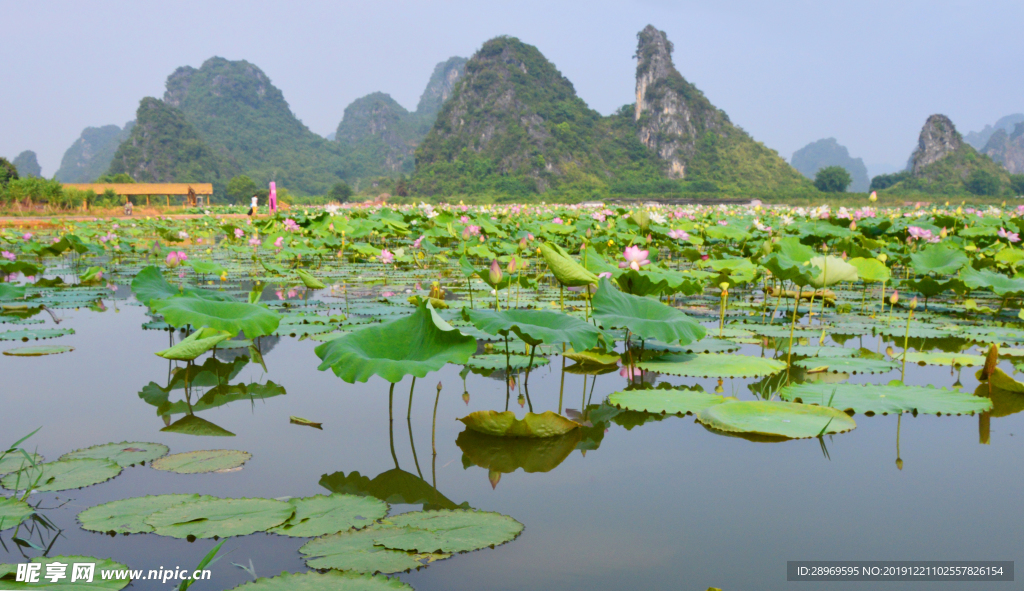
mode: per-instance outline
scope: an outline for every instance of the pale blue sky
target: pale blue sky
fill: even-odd
[[[674,44],[676,66],[737,124],[788,159],[795,150],[816,139],[833,136],[876,171],[879,164],[903,165],[913,148],[921,125],[930,113],[946,113],[963,133],[978,129],[1006,114],[1024,111],[1024,38],[1018,33],[1024,18],[1024,1],[1008,1],[707,1],[442,1],[278,2],[105,0],[92,1],[0,0],[4,24],[0,42],[0,154],[12,158],[25,148],[37,151],[45,176],[54,174],[63,153],[85,127],[129,121],[143,96],[162,96],[165,78],[179,65],[196,66],[215,55],[257,64],[283,92],[294,113],[314,131],[325,135],[335,129],[349,101],[380,90],[413,109],[434,65],[453,55],[470,56],[486,39],[506,33],[536,46],[573,82],[580,97],[604,115],[633,100],[636,33],[648,23],[666,31]]]

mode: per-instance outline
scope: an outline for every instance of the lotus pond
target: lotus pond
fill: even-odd
[[[129,577],[80,588],[307,589],[784,589],[787,560],[1017,560],[1024,545],[1021,472],[1024,348],[1021,210],[959,206],[845,210],[748,206],[421,206],[311,209],[249,219],[231,216],[57,220],[0,230],[0,427],[0,555],[0,587],[11,589],[77,588],[67,581],[49,585],[15,582],[17,563],[94,561],[98,568],[212,570],[211,580],[165,583]],[[1010,589],[1013,583],[960,584],[959,588]],[[870,587],[902,590],[905,582]]]

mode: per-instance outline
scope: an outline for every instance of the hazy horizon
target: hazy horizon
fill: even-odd
[[[636,33],[648,23],[666,31],[675,47],[675,66],[737,124],[788,160],[794,151],[815,140],[834,136],[876,174],[884,167],[902,167],[916,143],[919,129],[930,113],[948,114],[961,133],[976,131],[1010,113],[1024,111],[1018,58],[1024,45],[1015,28],[1024,16],[1023,3],[920,2],[788,3],[763,6],[755,1],[726,0],[710,6],[692,2],[592,2],[584,8],[565,2],[470,3],[459,0],[432,3],[383,1],[371,5],[315,2],[131,2],[102,1],[85,4],[45,1],[22,3],[0,0],[10,26],[0,42],[5,58],[0,64],[0,77],[7,82],[0,119],[0,154],[12,159],[24,149],[37,152],[44,176],[53,176],[64,153],[85,128],[132,121],[141,97],[162,97],[167,76],[182,65],[197,67],[212,56],[246,60],[260,67],[283,93],[294,114],[320,136],[334,132],[348,103],[374,91],[386,92],[412,111],[436,63],[455,55],[469,57],[488,39],[505,34],[536,46],[574,85],[580,97],[603,115],[633,101]]]

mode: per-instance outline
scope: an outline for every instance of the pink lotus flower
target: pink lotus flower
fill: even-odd
[[[631,367],[627,365],[623,365],[619,371],[619,375],[624,378],[632,380],[633,378],[642,376],[642,372],[639,368],[635,367]]]
[[[33,236],[34,235],[30,233],[26,233],[21,237],[26,241],[31,240],[31,239]],[[59,241],[59,239],[56,240]]]
[[[647,250],[642,250],[638,247],[634,246],[627,246],[623,254],[625,262],[619,263],[619,268],[631,268],[637,271],[639,271],[641,267],[650,263],[648,259],[649,251]]]
[[[612,273],[610,272],[603,272],[598,274],[598,278],[612,278]]]
[[[292,298],[296,297],[297,293],[298,292],[294,289],[289,289],[287,293],[287,298]]]
[[[417,249],[421,247],[421,243],[422,241],[425,237],[426,236],[422,235],[420,237],[415,240],[412,247]]]
[[[165,261],[167,265],[173,267],[179,265],[178,257],[176,252],[172,251],[167,256]]]
[[[690,235],[683,230],[671,230],[667,233],[669,237],[675,240],[690,240]]]
[[[939,237],[932,234],[930,230],[923,229],[915,226],[908,227],[908,241],[917,240],[924,240],[928,242],[935,243],[939,241]]]
[[[467,216],[461,216],[460,219],[460,223],[467,224],[470,222],[470,218]]]
[[[283,237],[278,237],[274,242],[273,244],[275,248],[281,248],[283,243]]]
[[[0,256],[3,256],[1,257],[10,261],[14,261],[16,259],[16,255],[8,251],[4,250],[4,251],[0,252]]]
[[[296,232],[301,230],[300,226],[292,219],[288,217],[284,222],[285,229],[289,231]]]
[[[248,242],[250,246],[256,247],[260,246],[262,242],[258,237],[259,236],[254,235]]]
[[[552,221],[552,223],[560,225],[564,223],[562,219],[559,217],[555,217]]]
[[[381,263],[386,264],[392,264],[394,261],[394,255],[388,249],[383,249],[380,255],[380,259]]]
[[[234,236],[239,239],[244,237],[244,231],[239,228],[234,229]]]
[[[396,294],[394,292],[390,291],[385,291],[381,293],[382,297],[392,297]]]
[[[1014,233],[1006,231],[1003,227],[998,232],[999,237],[1007,239],[1011,243],[1015,243],[1020,241],[1019,233]]]

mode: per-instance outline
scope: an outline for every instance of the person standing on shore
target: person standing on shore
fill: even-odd
[[[258,196],[254,194],[251,200],[251,206],[248,215],[251,217],[257,214],[258,206]]]

